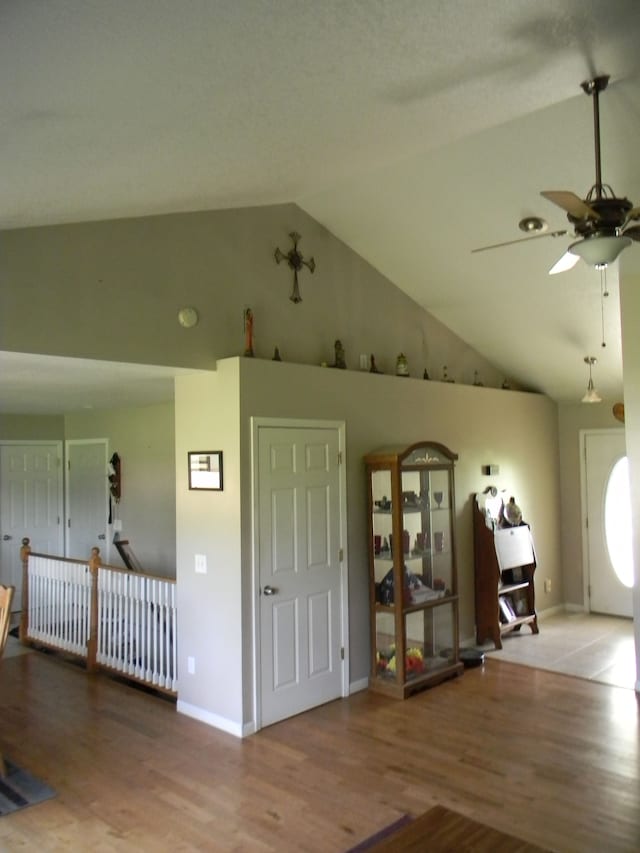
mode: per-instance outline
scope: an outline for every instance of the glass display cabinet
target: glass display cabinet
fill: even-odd
[[[372,654],[370,688],[398,698],[406,698],[414,692],[462,672],[463,666],[459,658],[457,571],[456,564],[454,466],[457,455],[441,444],[424,442],[401,448],[383,448],[365,456],[368,484],[369,519],[371,643]]]

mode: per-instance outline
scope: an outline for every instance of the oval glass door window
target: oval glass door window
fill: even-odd
[[[628,460],[626,456],[619,459],[613,467],[606,486],[604,511],[605,519],[605,538],[610,561],[619,580],[627,587],[632,588],[633,582],[632,536],[631,523],[631,508]]]

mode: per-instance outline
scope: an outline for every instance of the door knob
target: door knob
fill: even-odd
[[[104,534],[99,534],[97,538],[100,540],[104,540],[106,539],[106,535]]]
[[[266,585],[263,590],[264,595],[269,596],[276,594],[278,590],[270,585]]]
[[[8,541],[12,539],[11,535],[6,534],[3,536],[3,540],[5,541]]]

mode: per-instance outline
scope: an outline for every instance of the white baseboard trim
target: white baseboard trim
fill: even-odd
[[[180,700],[177,701],[177,711],[213,727],[240,738],[255,732],[255,727],[253,723],[244,726],[195,706]],[[246,728],[251,728],[251,731],[247,731]]]
[[[538,621],[544,621],[546,618],[566,612],[566,607],[562,604],[549,607],[542,610],[537,610]]]
[[[537,611],[538,620],[541,621],[549,617],[565,613],[585,613],[587,612],[583,606],[575,604],[560,604],[547,608],[543,610]]]
[[[369,685],[369,678],[364,678],[353,682],[349,683],[349,695],[352,695],[363,690],[368,689]]]

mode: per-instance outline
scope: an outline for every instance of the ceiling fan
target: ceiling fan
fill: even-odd
[[[541,195],[564,210],[577,238],[548,273],[554,274],[571,269],[581,258],[589,265],[602,270],[615,261],[623,249],[631,245],[633,240],[640,241],[640,225],[630,225],[635,220],[640,220],[640,207],[635,207],[626,197],[618,198],[610,186],[602,182],[601,171],[599,108],[599,94],[607,88],[610,75],[602,75],[581,84],[583,91],[593,98],[596,181],[583,200],[571,191],[542,191]],[[557,237],[567,234],[566,230],[544,233],[535,233],[534,236],[472,250],[476,252],[547,236]],[[521,221],[520,229],[531,232],[543,232],[546,228],[545,223],[536,217],[529,217]]]

